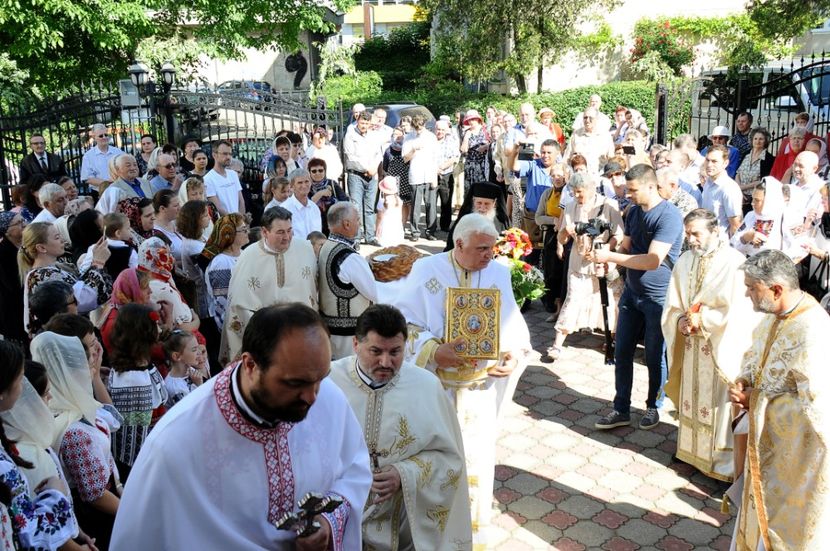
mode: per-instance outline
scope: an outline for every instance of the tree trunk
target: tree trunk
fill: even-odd
[[[537,69],[537,87],[536,94],[543,92],[543,82],[544,64],[542,59],[540,59],[540,63]]]
[[[514,74],[514,78],[516,82],[518,90],[520,94],[526,94],[527,90],[526,81],[524,75],[518,74]]]

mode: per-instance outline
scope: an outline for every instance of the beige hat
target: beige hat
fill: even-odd
[[[467,124],[470,121],[476,119],[483,123],[483,120],[478,111],[474,109],[471,109],[467,111],[465,116],[463,120],[463,124]]]
[[[541,118],[543,114],[550,113],[553,117],[557,117],[556,116],[555,112],[551,109],[547,107],[544,107],[539,110],[538,115]]]

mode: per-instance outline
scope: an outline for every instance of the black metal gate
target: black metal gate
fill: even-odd
[[[140,152],[140,136],[145,133],[155,136],[159,145],[171,141],[180,147],[185,137],[198,138],[208,150],[210,142],[221,139],[231,141],[234,156],[243,162],[245,169],[241,181],[256,197],[263,178],[261,160],[277,132],[283,128],[309,137],[314,126],[323,125],[332,129],[334,137],[342,135],[345,121],[341,104],[329,110],[322,101],[315,107],[310,106],[307,91],[275,92],[255,97],[242,91],[202,88],[173,90],[141,96],[128,80],[112,85],[81,86],[61,100],[11,106],[0,112],[0,187],[5,208],[10,208],[10,188],[20,183],[17,168],[20,162],[29,152],[29,139],[33,133],[44,134],[47,150],[64,158],[68,172],[81,188],[80,173],[82,156],[93,144],[90,131],[94,124],[101,123],[110,129],[113,145],[137,156]]]
[[[659,143],[666,144],[682,133],[690,133],[699,138],[699,143],[703,143],[715,126],[723,125],[735,133],[737,115],[745,111],[753,115],[753,127],[765,127],[771,135],[770,151],[777,151],[779,141],[790,132],[799,113],[808,113],[810,117],[809,130],[824,139],[830,129],[830,61],[823,55],[772,64],[758,68],[746,68],[736,70],[703,71],[698,78],[674,83],[660,83],[657,93],[657,119],[655,135]]]

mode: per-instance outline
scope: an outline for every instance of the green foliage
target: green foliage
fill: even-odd
[[[423,67],[430,62],[430,26],[428,22],[417,21],[394,29],[387,35],[378,35],[366,40],[362,47],[355,52],[354,59],[356,69],[362,71],[375,71],[380,74],[386,89],[393,90],[406,90],[414,87],[422,75]]]
[[[169,60],[177,70],[177,84],[184,85],[197,83],[199,70],[204,64],[201,57],[203,49],[198,42],[191,38],[176,35],[169,38],[154,36],[142,40],[137,47],[136,58],[146,63],[151,70],[152,76],[156,81],[160,81],[158,76],[162,65]]]
[[[351,105],[358,102],[370,104],[378,102],[382,94],[383,82],[379,74],[372,71],[357,71],[351,74],[330,77],[323,83],[316,88],[314,96],[321,95],[325,97],[328,105],[334,105],[341,101],[344,105]]]
[[[173,58],[184,60],[188,71],[192,70],[196,52],[223,58],[240,58],[247,47],[277,47],[291,52],[299,47],[299,34],[302,30],[323,31],[334,27],[324,19],[324,8],[315,0],[192,0],[186,3],[175,0],[52,0],[48,2],[37,0],[0,0],[0,51],[6,52],[28,76],[24,86],[36,86],[45,94],[57,94],[80,82],[94,80],[112,81],[123,78],[137,51],[145,53],[153,48],[140,46],[143,40],[151,38]],[[345,11],[357,0],[332,0],[334,7]]]
[[[0,109],[5,110],[10,102],[18,103],[30,94],[23,94],[24,84],[28,77],[28,73],[24,70],[19,69],[16,62],[10,58],[6,52],[0,54]]]
[[[631,73],[643,79],[653,82],[659,82],[676,77],[676,71],[666,63],[661,55],[658,51],[649,51],[631,64],[628,69]]]
[[[620,35],[615,35],[611,27],[606,21],[602,21],[594,32],[574,37],[571,41],[570,47],[576,53],[584,57],[593,57],[600,53],[609,51],[623,44],[623,39]]]
[[[487,1],[451,0],[426,0],[422,3],[432,12],[436,24],[433,39],[436,46],[434,55],[444,67],[473,82],[489,80],[503,72],[515,79],[521,91],[525,76],[544,65],[558,61],[568,50],[573,41],[580,36],[580,24],[597,12],[610,9],[618,4],[619,0],[573,0],[566,2],[558,0],[491,0]]]
[[[749,15],[759,34],[767,39],[774,40],[786,40],[797,37],[810,29],[819,25],[830,16],[830,0],[813,0],[805,2],[804,0],[756,0],[751,2],[748,9]]]
[[[686,43],[678,32],[666,18],[654,22],[650,20],[640,20],[635,24],[634,33],[634,46],[631,51],[630,62],[635,63],[651,53],[652,57],[655,53],[659,55],[659,59],[677,75],[681,74],[682,68],[694,61],[694,52],[692,46]]]

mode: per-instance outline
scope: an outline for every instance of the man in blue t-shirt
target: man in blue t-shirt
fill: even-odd
[[[646,411],[639,424],[641,429],[651,429],[659,423],[658,409],[662,386],[666,379],[667,367],[665,356],[665,344],[661,326],[661,317],[674,263],[680,255],[684,229],[681,213],[675,206],[661,198],[657,190],[657,178],[653,167],[638,163],[626,173],[627,196],[633,204],[625,220],[624,238],[618,252],[602,249],[593,251],[591,259],[599,263],[612,262],[627,268],[625,289],[619,302],[615,354],[615,387],[614,410],[594,424],[597,429],[607,429],[630,424],[630,405],[633,380],[633,359],[637,343],[644,329],[645,356],[649,377]]]

